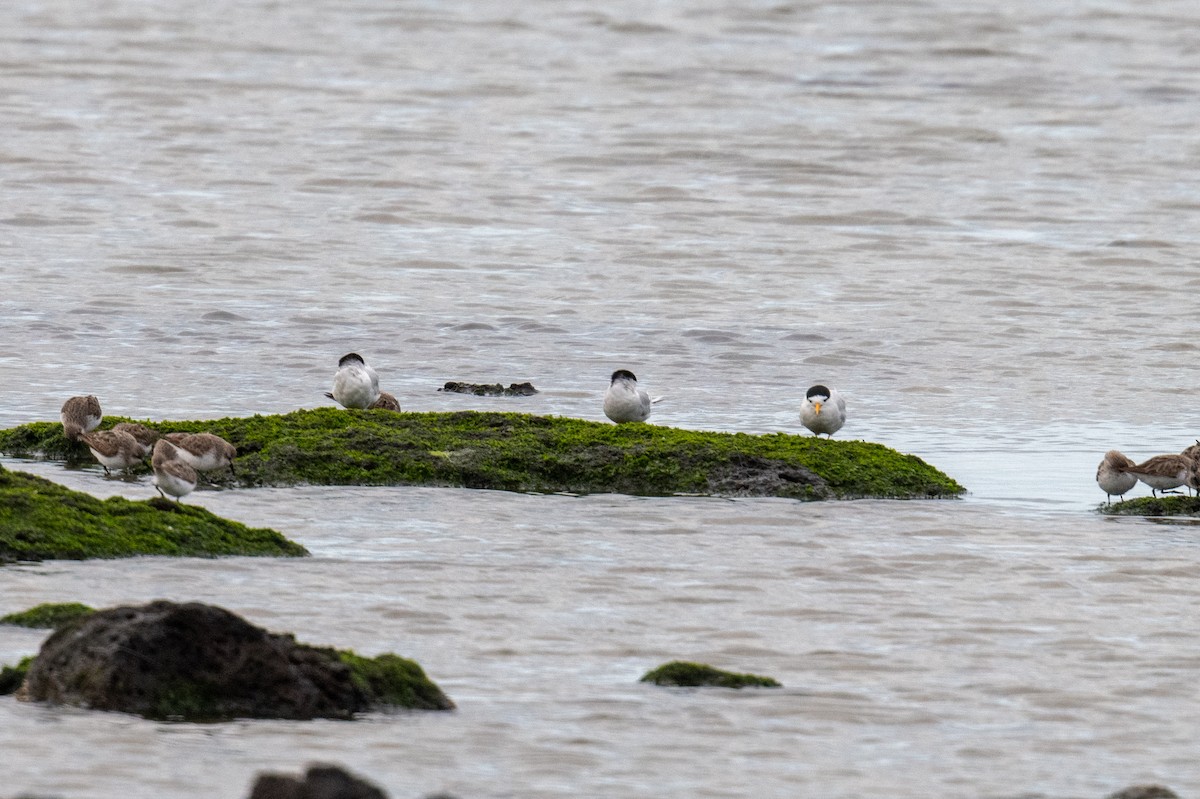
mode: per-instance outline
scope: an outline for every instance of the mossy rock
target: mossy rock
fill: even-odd
[[[43,603],[25,611],[8,614],[0,618],[0,624],[7,624],[31,628],[46,628],[55,629],[82,616],[92,613],[94,609],[81,603]]]
[[[102,500],[85,493],[74,491],[45,479],[0,467],[0,562],[27,560],[109,558],[143,555],[202,556],[258,555],[263,556],[299,556],[308,554],[303,547],[266,528],[253,528],[215,515],[201,507],[156,500],[135,502],[119,497]]]
[[[90,613],[64,625],[45,639],[37,656],[0,673],[8,693],[16,682],[18,699],[132,713],[156,720],[214,722],[242,718],[312,719],[317,718],[352,719],[362,713],[379,710],[453,710],[455,705],[415,662],[389,653],[371,659],[351,652],[299,643],[291,634],[272,633],[223,608],[196,602],[184,603],[161,600],[142,605],[108,608]]]
[[[839,498],[945,498],[960,495],[964,487],[919,458],[872,443],[776,433],[764,435],[694,431],[644,424],[615,425],[570,418],[494,412],[406,413],[319,408],[281,415],[184,422],[142,423],[162,431],[213,432],[237,446],[236,475],[212,472],[208,479],[246,486],[335,485],[430,485],[554,493],[617,493],[650,496],[693,495],[789,497],[804,500]],[[70,459],[80,446],[63,438],[61,424],[42,422],[0,431],[0,452],[13,456]],[[122,420],[108,417],[106,426]]]
[[[645,674],[640,681],[663,686],[698,687],[719,687],[739,689],[745,687],[782,687],[780,683],[771,678],[750,674],[741,674],[720,670],[705,664],[680,661],[672,661]]]
[[[1175,516],[1182,517],[1200,517],[1200,497],[1181,496],[1149,497],[1141,497],[1111,504],[1101,504],[1098,509],[1100,513],[1108,515],[1157,517]]]

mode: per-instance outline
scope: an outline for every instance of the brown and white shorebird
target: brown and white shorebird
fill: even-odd
[[[68,399],[61,408],[60,417],[66,438],[73,440],[78,439],[80,433],[93,431],[102,421],[102,411],[97,397],[93,395],[86,396],[75,396]]]
[[[1109,450],[1097,468],[1096,480],[1101,490],[1105,491],[1109,504],[1111,504],[1111,496],[1116,495],[1121,498],[1138,483],[1138,477],[1128,470],[1137,466],[1129,457],[1116,450]]]
[[[388,392],[381,391],[378,398],[369,406],[369,409],[382,409],[396,412],[400,412],[401,408],[399,403],[395,396]]]
[[[179,450],[167,439],[163,438],[156,442],[151,462],[153,473],[153,482],[159,492],[165,498],[169,493],[178,502],[180,498],[192,492],[196,487],[198,476],[195,470],[179,456]]]
[[[236,474],[233,465],[233,460],[236,455],[236,448],[223,438],[211,433],[198,433],[192,434],[177,432],[163,436],[176,448],[180,458],[198,472],[204,472],[228,468],[231,474]]]
[[[127,470],[144,459],[145,451],[143,447],[129,432],[114,430],[79,432],[78,439],[87,445],[92,454],[104,469],[106,475],[111,475],[110,469]]]
[[[1157,492],[1162,492],[1189,484],[1195,470],[1195,463],[1189,458],[1183,455],[1167,454],[1154,456],[1143,462],[1132,467],[1127,467],[1126,471],[1134,475],[1141,481],[1151,487],[1152,496],[1157,496]]]
[[[143,449],[142,458],[148,457],[151,453],[154,444],[160,436],[158,432],[140,423],[120,422],[113,426],[112,430],[127,433],[133,437]]]
[[[1200,439],[1196,439],[1196,443],[1186,448],[1180,454],[1191,459],[1196,464],[1200,465]]]

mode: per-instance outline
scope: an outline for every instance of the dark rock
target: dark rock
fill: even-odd
[[[1109,795],[1106,799],[1179,799],[1177,794],[1164,786],[1156,785],[1140,785],[1130,787]]]
[[[357,777],[338,767],[313,765],[309,768],[303,779],[288,775],[267,773],[260,775],[255,782],[249,799],[388,799],[382,790],[370,783]]]
[[[786,464],[777,460],[752,455],[734,454],[729,460],[710,469],[707,480],[710,493],[722,496],[795,496],[805,499],[827,499],[833,495],[826,481],[810,470],[802,466]]]
[[[129,606],[97,611],[64,626],[49,637],[29,668],[18,698],[133,713],[150,718],[213,721],[242,717],[308,719],[320,717],[346,719],[379,703],[369,683],[363,680],[336,650],[298,644],[291,635],[272,634],[219,607],[196,603],[181,604],[158,600],[145,606]],[[448,708],[454,706],[429,682]]]
[[[452,381],[447,381],[439,391],[455,393],[471,394],[478,396],[503,396],[507,397],[524,396],[531,396],[540,392],[529,382],[519,383],[512,383],[506,388],[501,383],[489,384],[480,384]]]

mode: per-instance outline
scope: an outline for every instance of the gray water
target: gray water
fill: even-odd
[[[466,797],[1017,797],[1094,797],[1142,781],[1196,794],[1197,534],[1190,524],[1100,518],[1094,467],[1110,447],[1136,458],[1180,450],[1199,436],[1194,312],[1199,174],[1200,10],[1188,2],[988,3],[382,3],[362,0],[180,4],[44,0],[10,8],[0,43],[0,428],[55,417],[66,396],[95,392],[109,414],[154,419],[219,418],[321,406],[339,355],[362,352],[406,410],[503,409],[603,420],[599,399],[614,368],[630,368],[662,402],[651,422],[694,429],[796,432],[804,389],[823,381],[846,395],[850,418],[838,437],[874,440],[930,460],[971,489],[963,501],[799,503],[770,500],[534,496],[447,489],[350,487],[196,492],[188,500],[249,524],[275,527],[312,550],[312,559],[134,560],[27,564],[0,571],[0,614],[50,600],[105,605],[161,598],[212,601],[306,642],[413,656],[460,706],[454,714],[376,714],[356,722],[173,724],[0,700],[4,793],[160,799],[245,796],[257,771],[339,762],[403,798],[445,790]],[[643,672],[676,657],[777,677],[782,691],[680,692],[638,684]],[[153,488],[55,464],[2,461],[85,491],[148,498]],[[538,396],[504,401],[436,392],[446,380],[534,382]],[[0,628],[0,663],[37,651],[44,632]]]

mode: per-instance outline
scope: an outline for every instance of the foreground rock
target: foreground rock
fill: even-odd
[[[1177,794],[1164,786],[1156,785],[1140,785],[1130,787],[1109,795],[1106,799],[1179,799]]]
[[[32,475],[0,468],[0,562],[125,557],[138,555],[210,556],[243,555],[298,556],[309,554],[303,547],[266,528],[252,528],[217,516],[199,506],[181,505],[156,498],[142,503],[116,497],[102,500]]]
[[[1101,514],[1112,515],[1156,517],[1200,517],[1200,497],[1181,496],[1142,497],[1098,506]]]
[[[772,678],[749,674],[742,674],[720,670],[705,664],[680,661],[672,661],[645,674],[640,681],[663,686],[741,688],[746,687],[781,687],[781,684]]]
[[[291,636],[270,633],[221,608],[199,603],[180,604],[161,600],[144,606],[128,606],[96,611],[53,632],[28,667],[17,698],[132,713],[156,720],[217,721],[242,717],[297,719],[327,718],[348,719],[361,712],[388,707],[440,710],[452,709],[454,705],[414,662],[390,654],[372,658],[297,643]]]
[[[491,412],[399,413],[322,408],[285,414],[198,422],[145,423],[162,431],[213,432],[237,446],[237,476],[212,474],[212,478],[248,486],[325,485],[432,485],[554,493],[618,493],[649,496],[694,495],[786,497],[803,500],[855,498],[941,498],[961,495],[964,487],[920,459],[873,443],[784,434],[754,435],[683,430],[646,424],[617,425],[567,418]],[[46,422],[0,431],[0,452],[18,456],[74,457],[59,424]]]

